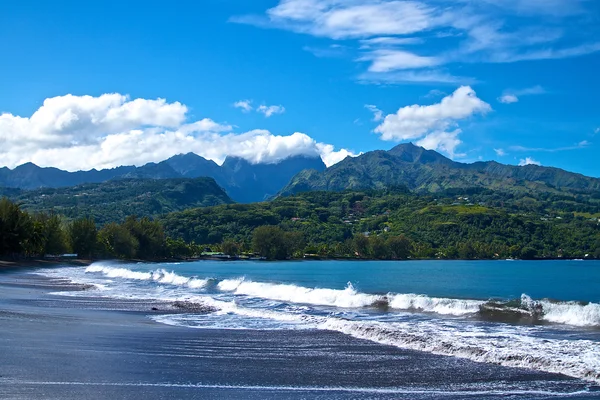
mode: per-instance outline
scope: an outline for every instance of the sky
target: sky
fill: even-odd
[[[387,150],[400,143],[412,142],[462,162],[495,160],[504,164],[553,166],[600,178],[600,78],[600,2],[596,0],[217,0],[188,1],[56,1],[0,0],[0,166],[14,167],[27,162],[74,171],[158,162],[179,153],[193,152],[220,163],[230,154],[254,162],[274,163],[293,155],[321,156],[328,167],[350,156],[378,149]]]

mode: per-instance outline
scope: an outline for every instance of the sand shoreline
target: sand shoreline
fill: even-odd
[[[56,296],[48,293],[66,289],[65,283],[17,269],[7,274],[0,274],[0,343],[3,361],[0,365],[0,397],[16,399],[89,399],[122,398],[151,400],[168,398],[333,399],[430,399],[434,398],[461,399],[483,398],[500,399],[512,391],[514,399],[549,398],[536,395],[536,391],[553,392],[552,397],[557,398],[555,391],[568,390],[570,399],[592,399],[594,393],[585,393],[586,383],[560,375],[475,363],[459,359],[400,349],[353,338],[337,332],[323,331],[193,329],[160,324],[150,319],[152,303],[99,298]],[[474,395],[482,390],[497,390],[496,394]],[[519,389],[533,392],[519,394]]]

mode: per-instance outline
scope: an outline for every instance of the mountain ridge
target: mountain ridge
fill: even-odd
[[[222,166],[193,153],[177,155],[158,163],[148,163],[140,167],[124,166],[110,169],[69,172],[52,167],[40,167],[32,163],[26,163],[12,169],[0,168],[0,187],[15,188],[30,190],[45,188],[71,187],[87,183],[100,183],[115,179],[164,179],[210,177],[214,179],[228,194],[236,202],[247,203],[265,200],[277,194],[281,188],[287,184],[292,177],[305,168],[322,170],[326,168],[320,157],[293,156],[272,164],[253,164],[241,158],[228,156]]]
[[[291,179],[290,183],[280,191],[279,195],[288,195],[306,191],[322,190],[331,191],[338,191],[360,189],[383,189],[390,186],[402,185],[413,191],[434,193],[442,190],[481,187],[490,189],[551,191],[563,189],[577,191],[600,191],[600,179],[586,176],[557,168],[532,165],[516,166],[502,164],[495,161],[479,162],[470,164],[456,162],[434,151],[425,149],[410,143],[397,145],[389,151],[377,150],[365,153],[355,158],[347,158],[322,172],[302,171]]]

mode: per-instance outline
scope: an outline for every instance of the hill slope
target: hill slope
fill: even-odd
[[[21,203],[24,209],[37,212],[55,212],[70,218],[89,216],[93,217],[97,223],[117,222],[122,221],[127,215],[152,216],[192,208],[228,204],[233,202],[212,178],[180,179],[124,179],[114,180],[102,183],[86,184],[68,188],[48,188],[31,191],[17,190],[1,190],[0,195],[5,195],[15,201]]]
[[[600,179],[592,178],[558,169],[532,165],[516,166],[505,165],[494,162],[480,162],[472,164],[466,164],[455,162],[434,151],[424,149],[412,144],[402,144],[388,151],[372,151],[355,158],[348,158],[322,172],[306,170],[295,176],[281,192],[283,195],[316,190],[339,191],[357,189],[382,189],[392,186],[405,186],[412,190],[422,192],[439,192],[447,189],[476,187],[509,191],[535,190],[545,192],[560,189],[589,192],[600,190]]]

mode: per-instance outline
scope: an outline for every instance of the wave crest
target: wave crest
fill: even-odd
[[[126,268],[106,266],[101,264],[95,264],[86,268],[85,273],[101,273],[107,277],[112,278],[118,278],[145,281],[153,281],[158,283],[179,286],[184,286],[193,289],[198,289],[206,287],[209,283],[211,279],[202,279],[191,277],[185,277],[177,274],[173,271],[167,271],[162,269],[146,272],[138,271],[134,271]]]

